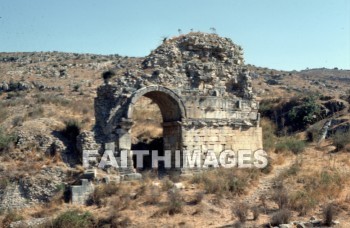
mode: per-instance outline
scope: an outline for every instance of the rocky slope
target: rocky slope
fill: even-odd
[[[327,119],[335,119],[331,128],[349,128],[350,117],[349,112],[350,92],[349,88],[350,70],[328,69],[312,69],[300,71],[282,71],[248,65],[242,62],[243,49],[227,39],[218,39],[218,35],[192,33],[166,40],[146,58],[133,58],[116,55],[102,55],[50,52],[24,53],[0,53],[0,126],[4,135],[14,134],[13,145],[0,151],[0,208],[19,208],[49,201],[62,186],[73,183],[80,174],[79,159],[74,149],[74,142],[65,135],[63,130],[68,120],[75,120],[80,124],[82,129],[91,129],[94,124],[93,100],[96,95],[96,89],[103,81],[101,74],[111,68],[116,74],[115,80],[120,84],[120,90],[128,90],[122,84],[127,81],[135,81],[135,86],[146,77],[148,82],[156,83],[161,80],[180,86],[186,86],[184,78],[191,77],[209,81],[224,86],[229,82],[233,84],[249,83],[242,78],[231,77],[244,68],[251,79],[251,87],[257,93],[260,100],[273,99],[288,100],[292,97],[313,94],[322,95],[318,102],[331,113],[316,123],[323,125]],[[161,135],[160,114],[145,118],[147,112],[139,115],[140,121],[148,127],[141,129],[133,129],[139,134],[134,136],[134,142]],[[204,93],[212,93],[217,91],[210,87],[202,88],[200,84],[194,85]],[[251,90],[243,91],[236,87],[232,87],[245,96],[250,96]],[[144,104],[153,105],[146,102],[140,106],[140,113],[144,110]],[[153,113],[156,107],[152,107],[150,113]]]

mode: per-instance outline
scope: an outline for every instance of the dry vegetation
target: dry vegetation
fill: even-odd
[[[350,194],[349,183],[350,161],[349,156],[350,146],[350,131],[336,132],[324,142],[317,143],[317,134],[329,116],[323,116],[319,109],[323,105],[325,97],[319,96],[315,100],[305,99],[305,94],[313,96],[320,92],[330,94],[332,98],[349,102],[350,94],[345,95],[347,72],[330,71],[314,73],[309,71],[297,72],[283,72],[249,66],[258,72],[261,76],[252,80],[255,88],[260,89],[259,96],[269,101],[262,102],[261,108],[263,115],[261,123],[264,134],[264,147],[269,153],[269,166],[262,170],[230,170],[224,169],[210,170],[188,178],[169,175],[160,179],[151,173],[145,173],[142,182],[127,182],[122,185],[108,184],[100,185],[91,196],[87,205],[77,206],[65,203],[65,192],[63,188],[48,202],[17,211],[0,211],[0,227],[6,227],[12,222],[24,219],[41,218],[49,218],[44,227],[162,227],[166,226],[183,227],[213,227],[224,226],[251,227],[265,225],[276,225],[293,221],[309,221],[311,215],[322,220],[322,225],[331,225],[334,220],[340,221],[341,227],[350,227]],[[68,70],[70,78],[56,79],[43,77],[39,78],[42,83],[63,87],[60,91],[42,91],[38,90],[10,92],[0,94],[0,191],[10,183],[22,177],[35,175],[44,167],[61,167],[69,173],[69,182],[80,175],[81,169],[67,166],[56,153],[46,154],[35,144],[19,149],[14,147],[18,130],[33,133],[50,134],[55,131],[64,136],[65,140],[73,140],[80,130],[91,129],[94,123],[93,99],[96,94],[96,87],[102,83],[101,73],[117,63],[110,62],[103,68],[91,70],[78,66],[96,60],[76,60],[72,61],[77,67]],[[146,99],[135,106],[135,124],[132,130],[134,143],[147,142],[162,135],[162,117],[156,105]],[[19,63],[1,63],[0,74],[5,79],[7,71],[21,67]],[[344,121],[340,125],[350,122],[348,105],[343,113],[336,112],[335,119]],[[272,180],[267,194],[258,195],[254,197],[265,180]],[[330,85],[325,89],[314,83],[317,79]],[[26,80],[37,81],[39,76],[28,73]],[[138,59],[128,59],[123,64],[137,65]],[[271,78],[277,80],[281,84],[269,85],[266,81]],[[21,75],[11,75],[12,80],[21,81]],[[332,74],[337,80],[326,78],[327,74]],[[175,183],[181,183],[185,188],[176,188]],[[43,66],[47,63],[34,64],[30,66]],[[248,205],[245,199],[253,199]],[[287,116],[295,118],[288,122]],[[302,114],[302,110],[309,110],[306,114]]]

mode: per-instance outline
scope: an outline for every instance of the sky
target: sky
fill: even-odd
[[[350,69],[350,0],[344,0],[123,0],[0,0],[0,52],[60,51],[68,52],[104,54],[116,54],[139,57],[147,55],[161,43],[164,37],[171,37],[179,35],[178,30],[187,33],[191,31],[211,32],[210,28],[214,27],[218,35],[231,38],[233,42],[242,46],[244,50],[245,63],[282,70],[298,70],[324,67],[329,68]]]

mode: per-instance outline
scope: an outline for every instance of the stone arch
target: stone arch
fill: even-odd
[[[186,118],[186,110],[184,105],[182,101],[178,95],[172,90],[162,86],[147,86],[149,87],[142,88],[138,90],[132,95],[130,103],[126,115],[127,119],[132,119],[133,115],[133,107],[140,97],[144,96],[151,99],[153,101],[159,106],[164,122],[180,121],[184,118]]]
[[[126,120],[131,124],[127,124],[126,131],[123,130],[124,134],[120,134],[119,141],[122,142],[118,145],[124,144],[123,149],[131,149],[130,132],[131,127],[133,120],[133,112],[134,106],[139,99],[143,96],[148,98],[157,104],[160,110],[163,120],[163,149],[172,151],[181,150],[183,145],[182,138],[182,128],[181,123],[184,118],[186,118],[186,110],[184,104],[179,96],[172,90],[168,88],[161,86],[147,86],[149,87],[142,88],[133,93],[131,97],[127,108],[126,115]],[[175,157],[172,153],[172,168],[175,168]],[[130,156],[130,161],[132,158]],[[128,139],[125,141],[124,139]]]

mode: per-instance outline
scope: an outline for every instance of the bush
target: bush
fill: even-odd
[[[316,101],[315,97],[310,96],[312,97],[307,97],[302,99],[302,103],[300,105],[296,106],[295,106],[289,111],[287,115],[293,127],[298,130],[305,129],[305,127],[317,121],[321,113],[321,107]]]
[[[334,213],[334,206],[331,204],[329,204],[325,206],[323,210],[323,216],[324,224],[328,226],[331,226],[333,221]]]
[[[0,190],[3,190],[7,188],[5,187],[7,187],[9,183],[9,179],[6,177],[0,177]]]
[[[275,134],[276,128],[273,122],[265,118],[263,118],[261,122],[261,126],[263,131],[263,147],[265,151],[269,151],[273,149],[274,149],[277,138]]]
[[[307,126],[316,122],[321,118],[321,105],[317,103],[317,95],[311,95],[303,98],[297,97],[292,98],[288,101],[282,101],[281,99],[277,99],[263,100],[260,105],[260,111],[263,117],[267,117],[271,119],[277,126],[278,131],[282,133],[286,133],[286,131],[292,132],[306,129]]]
[[[290,221],[291,216],[291,212],[289,210],[285,209],[281,209],[272,215],[271,222],[270,222],[272,226],[277,226],[281,224],[288,224]]]
[[[279,209],[283,209],[287,207],[289,202],[289,198],[287,190],[283,187],[279,189],[276,189],[272,197],[272,200],[278,205]]]
[[[173,215],[179,213],[181,213],[183,208],[183,200],[179,190],[173,189],[168,192],[168,199],[167,203],[166,210],[168,214]]]
[[[100,219],[98,223],[97,227],[112,227],[110,228],[119,227],[129,227],[131,223],[131,221],[129,217],[124,217],[118,212],[112,212],[112,214],[106,219]]]
[[[197,192],[195,195],[194,200],[191,202],[194,204],[200,204],[202,201],[204,197],[204,193],[202,192]]]
[[[109,183],[111,184],[106,184],[100,185],[97,187],[95,189],[90,198],[89,202],[90,204],[94,204],[98,206],[103,206],[107,203],[103,200],[106,198],[117,194],[120,192],[120,189],[118,185],[113,183]]]
[[[171,180],[170,181],[168,177],[164,177],[166,178],[163,178],[162,183],[162,189],[163,191],[167,191],[171,189],[174,185],[174,184]]]
[[[317,142],[315,141],[319,140],[320,134],[322,128],[325,123],[324,121],[321,121],[317,123],[312,126],[308,129],[307,129],[306,133],[306,137],[308,142]]]
[[[253,220],[257,220],[258,219],[260,214],[260,210],[259,207],[255,206],[251,208],[251,210],[253,214]]]
[[[47,227],[56,228],[90,228],[95,227],[95,220],[93,216],[88,212],[81,212],[77,210],[72,210],[61,213],[57,218],[52,221],[52,225],[51,225]]]
[[[260,169],[261,172],[265,174],[269,174],[273,169],[273,166],[271,157],[267,157],[267,162],[268,160],[267,166],[263,167],[265,168]]]
[[[276,144],[276,152],[280,152],[289,151],[293,152],[294,154],[298,154],[304,151],[306,146],[304,141],[291,137],[286,137],[284,138]]]
[[[154,205],[159,203],[160,201],[161,194],[160,191],[159,187],[155,186],[150,186],[147,192],[146,199],[146,203],[149,204]]]
[[[28,116],[35,119],[36,118],[42,117],[44,113],[44,108],[41,106],[37,106],[39,107],[36,107],[29,111]]]
[[[14,145],[15,140],[16,142],[16,138],[15,136],[10,134],[6,134],[4,130],[1,127],[0,129],[0,154],[1,152],[5,152],[9,151]]]
[[[276,179],[277,182],[280,182],[287,178],[291,176],[296,176],[299,172],[301,170],[302,162],[298,160],[297,160],[286,170],[279,174],[279,175]]]
[[[309,210],[313,209],[316,205],[317,207],[317,200],[311,195],[308,192],[304,191],[297,191],[290,196],[290,204],[289,202],[291,209],[292,209],[298,212],[300,216],[305,216]]]
[[[336,148],[336,151],[340,151],[344,149],[346,146],[350,144],[350,130],[346,132],[337,131],[333,136],[332,139],[333,143]]]
[[[217,196],[221,196],[224,194],[239,195],[243,194],[249,183],[254,180],[258,178],[259,171],[255,169],[246,170],[224,169],[216,169],[214,170],[210,170],[194,176],[192,179],[192,183],[202,184],[206,192],[210,194],[216,194]]]
[[[232,208],[232,213],[238,218],[241,223],[245,223],[247,219],[248,213],[248,208],[247,204],[243,203],[241,203],[237,205]]]
[[[326,197],[331,199],[337,197],[340,193],[344,185],[345,180],[346,176],[343,176],[336,172],[327,171],[323,171],[320,173],[316,173],[305,178],[304,179],[305,186],[305,190],[309,192],[318,199],[321,200],[325,198]]]
[[[25,121],[25,119],[26,117],[21,116],[17,116],[13,118],[12,123],[14,127],[18,126],[22,126],[24,121]]]

